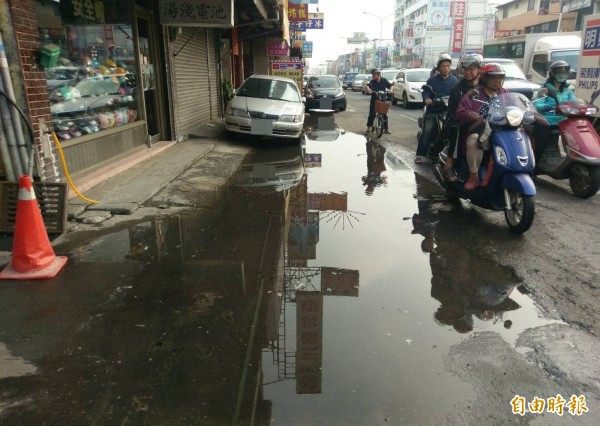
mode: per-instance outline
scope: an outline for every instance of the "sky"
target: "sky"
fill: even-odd
[[[307,60],[311,66],[315,67],[329,59],[337,59],[338,55],[350,53],[359,46],[362,50],[362,45],[347,44],[346,39],[353,36],[353,32],[364,32],[369,40],[378,39],[382,28],[382,39],[393,39],[395,0],[367,0],[363,1],[331,0],[319,0],[319,5],[309,5],[309,12],[319,12],[324,13],[324,28],[319,30],[313,29],[306,31],[306,41],[313,41],[313,57]],[[503,4],[510,0],[490,0],[489,4]],[[365,11],[377,16],[363,14]],[[379,18],[384,18],[381,22]]]
[[[382,27],[382,39],[393,39],[395,0],[370,0],[362,1],[326,0],[319,0],[318,8],[320,13],[324,13],[324,28],[319,30],[313,29],[306,31],[306,41],[313,41],[313,58],[308,60],[311,66],[315,66],[329,59],[336,59],[338,55],[352,52],[359,45],[347,44],[346,39],[353,36],[353,32],[366,32],[366,37],[371,40],[380,37],[380,27]],[[377,17],[363,14],[363,10],[382,18],[389,14],[384,20],[382,25]],[[316,5],[309,5],[309,12],[316,12]]]

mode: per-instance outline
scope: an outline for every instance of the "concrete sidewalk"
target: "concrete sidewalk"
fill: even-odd
[[[129,215],[136,211],[142,204],[191,166],[212,151],[216,145],[225,140],[225,130],[222,122],[213,122],[198,128],[190,138],[184,142],[162,141],[149,148],[143,147],[132,152],[108,165],[88,173],[73,182],[84,197],[98,202],[92,203],[77,196],[72,187],[69,192],[68,213],[70,219],[75,219],[86,211],[91,212],[106,211],[112,214]]]
[[[55,245],[69,239],[75,231],[110,227],[120,222],[134,220],[140,215],[170,213],[164,209],[173,206],[192,207],[196,204],[181,202],[167,202],[165,206],[157,206],[138,212],[143,205],[158,194],[168,193],[169,186],[183,185],[177,177],[186,176],[186,191],[195,196],[202,192],[212,194],[221,193],[231,176],[245,157],[251,150],[251,146],[228,141],[225,135],[225,129],[222,122],[214,122],[200,127],[190,135],[191,139],[181,142],[159,142],[150,148],[143,147],[132,152],[108,165],[72,179],[76,188],[87,199],[97,201],[93,203],[80,198],[73,189],[69,188],[70,192],[67,206],[68,220],[64,233],[51,243]],[[0,251],[0,266],[9,263],[11,252]],[[214,167],[222,156],[226,165]],[[216,197],[206,197],[214,202]]]

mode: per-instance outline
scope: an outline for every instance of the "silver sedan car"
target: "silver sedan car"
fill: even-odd
[[[228,104],[225,116],[225,126],[228,133],[232,136],[236,134],[242,134],[273,138],[285,138],[299,142],[303,131],[304,119],[304,103],[296,82],[289,78],[270,75],[253,75],[244,81]]]
[[[352,91],[363,91],[364,94],[363,85],[363,81],[365,80],[369,80],[371,79],[371,75],[365,74],[357,74],[352,82],[351,87]]]

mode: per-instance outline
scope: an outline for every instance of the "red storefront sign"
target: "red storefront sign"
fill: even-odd
[[[288,3],[288,20],[291,22],[295,22],[308,21],[308,4],[294,4]]]
[[[267,48],[268,52],[268,56],[288,56],[289,54],[289,48],[286,41],[270,41]]]
[[[465,0],[454,0],[451,5],[451,16],[455,18],[464,18],[466,15],[466,4]]]
[[[460,18],[454,18],[454,27],[452,43],[452,52],[461,52],[463,48],[464,30],[464,19]]]

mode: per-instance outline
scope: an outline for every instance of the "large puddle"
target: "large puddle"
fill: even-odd
[[[65,338],[60,349],[48,349],[48,357],[39,360],[47,379],[35,385],[49,395],[46,405],[38,405],[39,415],[24,419],[40,419],[44,409],[68,412],[76,419],[88,418],[88,400],[100,386],[107,414],[98,413],[95,418],[105,424],[117,419],[162,421],[175,418],[195,424],[227,424],[253,420],[272,424],[301,425],[436,424],[453,421],[476,397],[476,390],[453,371],[448,353],[460,351],[460,343],[492,331],[517,352],[516,341],[523,330],[548,324],[526,293],[526,287],[510,269],[491,261],[460,240],[459,212],[450,208],[439,189],[389,156],[381,145],[358,134],[340,134],[335,129],[325,134],[311,133],[302,147],[271,147],[260,149],[240,170],[222,210],[201,215],[189,214],[151,221],[100,237],[70,253],[73,261],[60,280],[78,282],[68,288],[86,307],[64,314],[76,327],[54,331]],[[55,384],[77,382],[68,403],[62,402],[67,388]],[[495,347],[489,347],[491,365]]]

